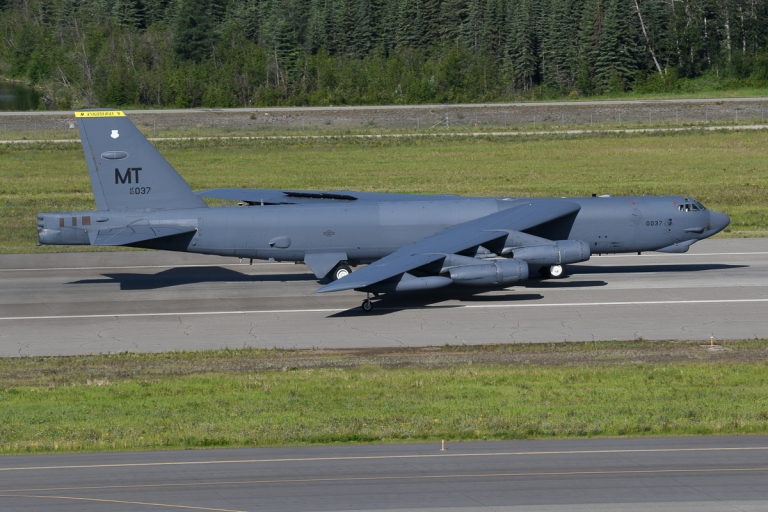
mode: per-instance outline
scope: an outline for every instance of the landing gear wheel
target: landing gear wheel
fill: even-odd
[[[332,271],[332,278],[334,281],[345,277],[351,273],[351,268],[345,263],[341,263]]]
[[[372,311],[373,307],[373,304],[370,299],[365,299],[367,300],[364,300],[361,306],[361,307],[364,312],[368,312]]]
[[[549,267],[548,273],[551,278],[555,278],[555,279],[559,278],[564,277],[564,269],[562,265],[553,265]]]

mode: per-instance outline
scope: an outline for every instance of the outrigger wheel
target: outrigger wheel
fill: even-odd
[[[340,262],[334,269],[332,273],[332,278],[334,281],[345,277],[351,273],[351,269],[349,265],[345,262]]]
[[[371,312],[373,308],[373,304],[371,300],[370,299],[370,293],[367,293],[367,297],[363,302],[361,306],[362,310],[367,313],[367,312]],[[375,297],[379,297],[378,296],[375,292],[374,295]]]

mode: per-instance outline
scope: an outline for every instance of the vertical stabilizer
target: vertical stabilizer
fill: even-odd
[[[205,201],[192,192],[191,188],[148,140],[143,135],[122,111],[106,110],[75,111],[75,115],[98,210],[153,209],[181,209],[206,207]]]

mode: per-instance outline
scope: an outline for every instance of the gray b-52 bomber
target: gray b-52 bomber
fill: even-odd
[[[453,285],[504,287],[526,280],[533,271],[555,279],[564,275],[564,265],[586,261],[593,254],[657,251],[683,253],[696,241],[715,235],[731,222],[725,214],[709,210],[692,198],[673,196],[550,198],[498,198],[293,190],[217,189],[195,192],[121,111],[92,110],[75,113],[95,199],[97,210],[38,214],[39,244],[51,244],[136,247],[256,259],[304,262],[318,278],[331,280],[314,293],[323,293],[354,289],[369,294],[362,307],[366,312],[372,309],[371,295],[432,289]],[[244,207],[208,207],[202,197],[238,200]],[[361,264],[369,264],[353,273],[350,268]]]

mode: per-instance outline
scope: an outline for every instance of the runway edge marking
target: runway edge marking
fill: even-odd
[[[759,303],[768,302],[768,298],[763,299],[728,299],[661,301],[600,302],[584,303],[515,304],[499,304],[467,305],[463,304],[411,307],[378,307],[377,310],[396,311],[441,309],[492,309],[517,308],[581,307],[624,306],[651,305],[678,305],[701,304],[750,303]],[[235,315],[267,314],[310,313],[329,313],[347,311],[355,308],[331,308],[327,309],[266,310],[230,311],[184,312],[156,313],[97,314],[93,315],[63,315],[41,316],[7,317],[0,317],[1,321],[52,320],[102,318],[127,318],[150,317]]]

